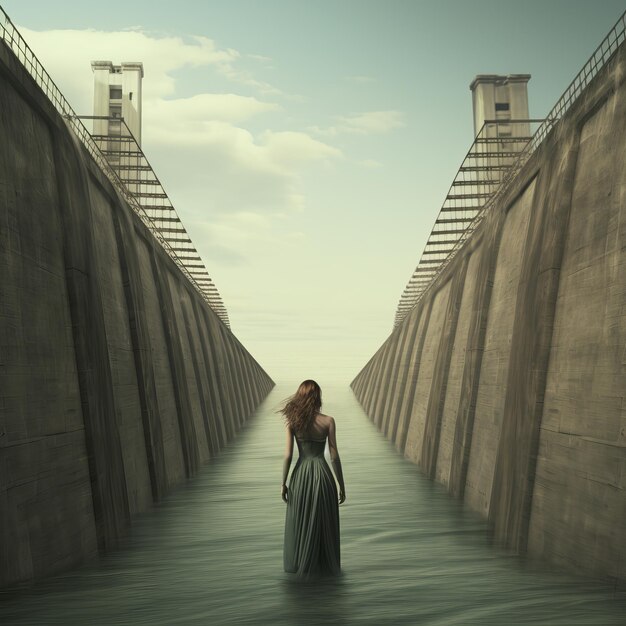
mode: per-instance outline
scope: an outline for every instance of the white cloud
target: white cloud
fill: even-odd
[[[92,73],[90,64],[91,60],[110,60],[116,63],[123,61],[142,61],[144,65],[144,99],[174,95],[176,86],[173,72],[186,67],[211,67],[221,75],[234,83],[251,87],[265,94],[279,94],[280,90],[253,77],[247,69],[241,67],[242,55],[232,48],[220,48],[212,39],[202,36],[193,36],[186,38],[167,36],[153,36],[143,30],[101,31],[93,29],[36,31],[23,27],[19,27],[20,32],[55,80],[78,113],[88,112],[91,108],[92,86]]]
[[[375,79],[373,77],[365,75],[352,75],[345,78],[350,82],[361,84],[366,84],[375,82]]]
[[[188,221],[188,229],[194,233],[195,240],[199,243],[196,247],[204,260],[211,265],[232,266],[250,265],[254,263],[254,256],[255,251],[272,249],[280,254],[288,254],[293,258],[302,242],[306,237],[303,232],[295,231],[278,232],[270,216],[241,211],[230,214],[220,214],[210,220]]]
[[[339,150],[302,132],[267,129],[253,132],[245,126],[248,121],[263,114],[274,114],[283,108],[261,96],[202,92],[207,82],[206,69],[213,70],[234,83],[247,86],[265,94],[279,92],[252,75],[245,66],[247,58],[253,67],[271,60],[263,55],[243,55],[231,48],[220,48],[210,37],[198,36],[184,38],[151,34],[141,29],[107,32],[93,29],[36,31],[21,27],[23,35],[78,113],[91,114],[93,78],[91,60],[140,61],[144,64],[143,99],[143,145],[147,155],[173,199],[179,198],[195,214],[202,208],[203,215],[237,211],[287,214],[303,209],[306,201],[300,190],[301,169],[310,164],[330,161],[342,155]],[[185,68],[197,73],[198,93],[177,98],[176,72]]]
[[[336,158],[341,156],[341,151],[336,148],[312,138],[304,132],[285,131],[281,132],[265,131],[261,136],[263,147],[270,159],[278,165],[294,167],[300,163],[314,161],[322,161]]]
[[[253,59],[262,63],[270,63],[272,60],[272,58],[268,56],[264,55],[256,54],[248,54],[247,57]]]
[[[210,38],[197,36],[184,40],[179,37],[164,36],[154,37],[144,32],[133,30],[105,32],[92,29],[35,31],[21,26],[20,31],[28,43],[50,73],[77,112],[81,113],[90,112],[91,106],[93,77],[90,62],[94,60],[110,60],[116,63],[123,61],[143,61],[145,74],[143,93],[145,99],[170,96],[175,93],[175,80],[172,73],[185,67],[202,67],[211,66],[224,75],[236,81],[240,78],[234,68],[239,58],[239,53],[231,49],[220,49]]]
[[[180,101],[174,101],[171,106],[162,101],[152,110],[146,111],[145,118],[150,124],[150,142],[157,144],[204,147],[219,152],[219,156],[237,161],[237,165],[245,169],[249,167],[275,173],[291,173],[301,164],[316,161],[327,161],[341,156],[341,150],[315,139],[303,132],[266,130],[256,136],[249,131],[219,119],[211,119],[208,114],[210,110],[200,110],[190,107],[191,114],[184,115],[181,111],[171,116],[168,112],[175,112]]]
[[[360,113],[356,113],[346,116],[339,116],[335,117],[335,124],[327,128],[314,127],[309,130],[319,135],[334,136],[341,134],[356,134],[360,135],[383,134],[404,126],[403,113],[395,110],[384,110],[382,111],[371,111]]]
[[[282,93],[280,90],[265,82],[257,79],[248,71],[237,66],[235,63],[241,56],[237,51],[229,50],[232,54],[232,58],[225,58],[216,63],[219,73],[233,82],[252,87],[265,94],[278,95]],[[249,59],[252,56],[247,55]]]
[[[208,37],[174,37],[150,34],[140,28],[116,32],[85,30],[33,31],[22,27],[21,32],[78,114],[91,114],[93,86],[91,60],[138,61],[144,63],[143,100],[143,147],[202,257],[211,265],[234,266],[250,265],[256,251],[266,249],[296,251],[304,235],[291,226],[294,214],[306,208],[302,180],[307,168],[331,163],[343,156],[340,150],[303,132],[279,128],[284,116],[275,116],[284,109],[267,94],[277,94],[278,90],[257,79],[246,67],[254,68],[271,61],[267,57],[241,54],[236,50],[219,47]],[[212,81],[206,70],[216,72],[236,85],[244,85],[257,95],[244,95],[236,93],[208,93],[206,87]],[[187,89],[183,97],[178,96],[177,72],[184,69]],[[196,93],[189,93],[189,84],[196,86]]]
[[[153,125],[144,144],[146,150],[158,171],[164,173],[162,179],[167,188],[169,178],[176,181],[177,192],[174,201],[188,207],[197,207],[205,219],[212,214],[243,212],[273,215],[303,210],[307,203],[300,190],[300,177],[302,169],[313,165],[331,162],[342,156],[340,151],[303,133],[282,131],[265,131],[256,136],[248,130],[223,121],[189,120],[178,118]]]
[[[171,124],[180,119],[184,124],[199,123],[211,121],[242,122],[258,114],[275,111],[280,111],[282,107],[275,103],[264,102],[250,96],[243,96],[231,93],[201,93],[188,98],[168,99],[159,98],[148,101],[144,109],[144,117],[146,123],[159,127],[165,124]]]

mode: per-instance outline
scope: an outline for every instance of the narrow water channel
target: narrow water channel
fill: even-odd
[[[485,523],[421,474],[415,466],[402,459],[368,420],[347,385],[324,386],[324,412],[336,416],[339,448],[346,478],[347,501],[340,509],[343,577],[332,583],[294,584],[282,572],[282,545],[285,508],[280,498],[283,434],[281,417],[274,413],[280,401],[295,390],[296,382],[278,384],[234,442],[194,478],[149,512],[137,518],[123,547],[80,569],[30,585],[0,593],[0,625],[14,625],[204,625],[249,624],[304,625],[308,624],[443,625],[487,624],[609,625],[626,623],[626,598],[609,587],[570,575],[550,573],[491,547]]]

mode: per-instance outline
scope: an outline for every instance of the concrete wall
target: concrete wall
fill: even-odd
[[[370,417],[412,462],[489,520],[497,544],[590,575],[622,582],[626,581],[626,245],[626,46],[622,46],[546,138],[505,194],[412,311],[350,385]]]
[[[274,385],[271,379],[207,305],[90,158],[52,106],[8,50],[0,44],[0,355],[0,586],[42,576],[76,565],[117,543],[135,514],[144,510],[189,476],[230,441]]]

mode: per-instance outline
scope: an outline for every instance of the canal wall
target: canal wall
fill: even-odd
[[[118,544],[135,515],[144,511],[200,468],[234,437],[274,383],[203,299],[107,179],[12,53],[0,42],[0,586],[40,577],[75,566]]]
[[[408,459],[489,521],[495,541],[507,548],[586,575],[625,582],[626,574],[626,256],[626,47],[622,45],[560,120],[446,268],[350,384],[369,417]]]

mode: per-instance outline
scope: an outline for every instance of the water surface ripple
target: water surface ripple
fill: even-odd
[[[121,548],[78,570],[0,593],[0,623],[4,625],[109,625],[308,624],[443,625],[490,624],[609,625],[626,623],[626,598],[609,587],[567,574],[550,573],[491,547],[485,523],[421,474],[416,467],[400,457],[366,417],[347,386],[324,387],[325,412],[335,416],[338,426],[338,443],[346,480],[347,501],[340,509],[343,577],[332,583],[294,584],[282,570],[282,546],[285,509],[280,497],[283,435],[281,418],[274,413],[278,402],[294,390],[293,383],[276,387],[234,442],[192,479],[150,511],[138,517]]]

